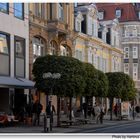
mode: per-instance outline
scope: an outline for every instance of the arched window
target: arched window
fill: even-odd
[[[57,55],[58,53],[58,47],[56,41],[52,40],[50,43],[51,51],[51,55]]]
[[[70,50],[68,46],[64,45],[60,45],[60,49],[62,57],[63,56],[70,56]]]
[[[34,37],[33,40],[33,63],[37,57],[40,56],[44,56],[45,54],[45,44],[43,39],[39,37]]]

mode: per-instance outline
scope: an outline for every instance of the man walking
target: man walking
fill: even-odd
[[[100,112],[101,114],[101,109],[99,105],[99,103],[95,103],[94,111],[95,113],[95,118],[97,125],[100,119],[100,114],[101,116]]]
[[[40,119],[40,114],[42,110],[43,107],[42,106],[39,102],[39,100],[36,100],[34,104],[33,105],[33,124],[35,127],[37,121],[37,125],[39,125]]]
[[[51,101],[49,101],[49,103],[46,108],[46,111],[47,117],[50,117],[50,122],[53,123],[53,114],[55,113],[55,109],[54,105],[51,104]]]

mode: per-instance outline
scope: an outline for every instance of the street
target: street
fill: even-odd
[[[79,133],[140,133],[140,122],[132,122],[134,123],[126,124],[121,124],[110,126],[108,126],[101,128],[94,129],[94,128],[80,130]]]
[[[111,120],[104,120],[104,123],[102,124],[96,124],[94,121],[90,124],[79,125],[75,125],[67,127],[58,127],[54,126],[52,131],[50,131],[46,133],[44,133],[43,125],[42,124],[39,126],[29,126],[25,125],[9,127],[0,127],[0,134],[11,133],[31,133],[44,135],[49,134],[51,135],[53,132],[53,134],[66,133],[84,133],[89,133],[93,134],[98,133],[140,133],[140,119],[132,120],[133,121],[124,120],[120,121],[116,120],[109,121]]]

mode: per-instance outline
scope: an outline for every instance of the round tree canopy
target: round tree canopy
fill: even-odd
[[[83,68],[82,62],[76,59],[71,57],[62,56],[58,56],[46,55],[48,56],[38,57],[33,65],[33,69],[34,81],[36,82],[35,86],[38,90],[55,95],[67,96],[72,97],[72,96],[81,95],[84,91],[85,83],[84,78],[85,72]],[[53,77],[43,78],[43,74],[49,72],[52,74],[56,74],[56,73],[61,75],[59,79],[51,78]]]
[[[86,87],[85,85],[85,91],[83,95],[86,96],[93,96],[97,95],[98,82],[98,78],[97,73],[98,75],[97,71],[92,64],[88,63],[83,63],[86,75],[85,78]]]
[[[108,78],[109,82],[109,88],[108,97],[112,97],[121,98],[123,100],[131,100],[135,98],[136,94],[135,86],[134,82],[130,76],[122,72],[110,72],[106,74]]]

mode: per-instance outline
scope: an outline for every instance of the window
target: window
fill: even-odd
[[[132,31],[132,36],[135,36],[136,38],[137,34],[137,30],[135,26],[134,29]]]
[[[74,3],[74,7],[77,7],[79,5],[76,3]]]
[[[7,3],[0,3],[0,11],[5,13],[9,13],[9,4]]]
[[[94,66],[94,54],[92,54],[92,63]]]
[[[21,38],[16,37],[15,40],[16,53],[16,57],[23,58],[25,57],[25,40]]]
[[[59,8],[58,17],[60,20],[64,20],[64,15],[63,6],[60,2],[59,4]]]
[[[18,18],[23,20],[24,18],[24,4],[20,3],[14,3],[14,16]]]
[[[69,56],[70,52],[69,54],[69,50],[67,46],[65,46],[61,45],[60,47],[61,55],[64,56]]]
[[[135,63],[133,65],[133,79],[136,80],[138,79],[138,65],[139,64]]]
[[[126,27],[125,32],[125,37],[129,37],[130,33],[129,32],[129,27]]]
[[[98,16],[99,20],[103,20],[104,18],[104,12],[102,11],[103,12],[98,12]]]
[[[129,48],[128,47],[124,47],[124,58],[129,58]]]
[[[92,35],[94,35],[94,24],[92,22]]]
[[[45,3],[42,3],[41,6],[41,17],[45,19],[45,13],[46,15],[45,10]]]
[[[121,16],[121,9],[116,9],[115,14],[117,18],[120,18]]]
[[[38,56],[43,56],[44,54],[44,50],[45,52],[44,47],[44,42],[41,38],[35,37],[33,39],[33,58],[34,56],[33,61],[34,62]]]
[[[50,43],[50,55],[57,55],[58,53],[58,46],[56,42],[57,41],[52,40]]]
[[[77,59],[82,61],[82,51],[80,50],[76,50],[76,57]]]
[[[124,65],[124,73],[129,74],[129,65],[130,64],[126,63]]]
[[[100,58],[101,57],[97,56],[97,62],[98,68],[100,71]]]
[[[138,58],[138,48],[137,47],[133,47],[133,58]]]
[[[105,72],[106,72],[106,59],[104,57],[102,60],[102,71]]]
[[[138,13],[138,17],[140,20],[140,10]]]
[[[14,41],[15,39],[15,76],[18,77],[25,77],[25,39],[20,37],[15,36]]]
[[[0,53],[7,54],[9,55],[9,44],[8,46],[9,37],[7,35],[3,34],[0,33]]]

